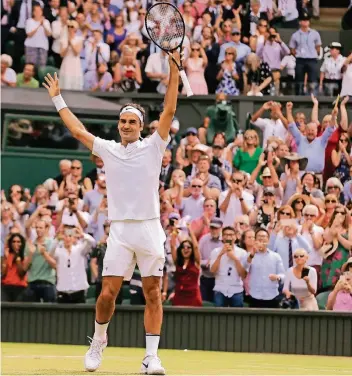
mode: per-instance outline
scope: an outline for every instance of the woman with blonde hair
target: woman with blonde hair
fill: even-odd
[[[181,205],[183,196],[184,185],[186,178],[185,172],[183,170],[179,169],[175,169],[172,173],[170,183],[170,188],[165,191],[162,195],[162,199],[168,201],[172,204]]]
[[[191,46],[191,52],[190,57],[186,60],[184,65],[188,78],[190,85],[192,90],[195,95],[208,95],[208,89],[204,74],[208,61],[207,57],[204,50],[199,43],[193,43]]]
[[[17,87],[16,86],[17,79],[15,71],[11,68],[13,61],[12,57],[6,54],[2,54],[1,57],[1,86]]]
[[[251,174],[258,164],[260,156],[263,152],[262,148],[258,146],[259,144],[259,137],[256,131],[249,129],[244,134],[244,138],[243,147],[238,150],[234,157],[233,161],[233,165],[237,170],[246,172]]]
[[[317,273],[315,269],[307,265],[308,255],[307,251],[302,248],[298,248],[293,252],[293,256],[295,264],[286,271],[284,283],[283,292],[289,300],[292,294],[296,297],[299,302],[299,308],[303,310],[315,311],[319,310],[315,296],[317,289]]]
[[[236,63],[235,63],[237,56],[237,51],[235,47],[228,47],[225,52],[225,59],[221,65],[221,69],[217,75],[217,79],[219,82],[216,93],[224,93],[228,95],[238,95],[240,94],[236,81],[240,80],[236,68]]]
[[[340,136],[339,141],[336,147],[332,152],[331,156],[332,162],[335,168],[334,173],[334,177],[338,179],[343,185],[350,178],[349,173],[349,169],[352,164],[351,149],[351,143],[347,132],[341,132]]]
[[[247,56],[245,64],[244,84],[245,90],[248,96],[257,96],[270,95],[273,87],[273,83],[272,74],[269,65],[261,60],[256,54],[252,53]]]
[[[61,64],[59,76],[60,78],[60,88],[68,90],[83,90],[83,78],[80,55],[81,51],[83,47],[83,41],[82,37],[77,35],[78,26],[77,22],[73,20],[69,20],[67,23],[68,33],[67,38],[63,37],[60,41],[60,54],[63,59]]]

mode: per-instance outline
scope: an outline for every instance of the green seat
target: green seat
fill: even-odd
[[[96,286],[94,285],[90,285],[87,291],[87,295],[86,298],[88,299],[93,298],[95,299],[96,290]]]
[[[38,76],[40,85],[44,82],[44,78],[49,72],[53,77],[55,72],[58,73],[58,68],[54,67],[55,66],[51,66],[47,65],[49,66],[39,68],[38,71]]]
[[[5,53],[11,56],[12,57],[14,57],[15,53],[14,55],[15,47],[15,42],[11,40],[10,40],[6,42],[5,49]]]
[[[130,299],[123,299],[121,305],[130,305]]]
[[[129,284],[123,284],[122,287],[122,298],[123,300],[128,299],[130,299],[131,295],[130,297],[130,288]]]
[[[317,295],[316,298],[318,304],[319,310],[326,310],[326,308],[328,297],[330,293],[330,291],[325,291],[327,292],[323,292]]]
[[[53,56],[49,56],[47,60],[47,64],[48,66],[52,66],[54,67],[56,66],[55,61]]]
[[[95,297],[93,298],[87,298],[86,300],[86,304],[95,304],[96,302]]]
[[[202,304],[203,307],[213,307],[216,305],[212,302],[206,301],[203,301]]]

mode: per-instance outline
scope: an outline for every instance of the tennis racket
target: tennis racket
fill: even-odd
[[[173,4],[162,2],[158,2],[148,9],[145,19],[145,26],[150,39],[161,49],[167,53],[171,53],[179,48],[181,53],[183,41],[185,36],[185,24],[182,16],[178,9]],[[188,97],[194,95],[185,72],[182,66],[182,61],[180,65],[173,59],[179,70],[179,73]]]

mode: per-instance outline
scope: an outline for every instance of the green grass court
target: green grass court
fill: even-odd
[[[352,375],[352,362],[350,358],[270,354],[259,354],[237,353],[171,350],[160,350],[159,354],[167,371],[167,375],[301,375]],[[2,358],[1,375],[93,375],[126,376],[139,374],[139,369],[144,353],[144,349],[126,348],[106,348],[104,352],[104,358],[101,368],[95,373],[85,372],[83,368],[83,357],[89,346],[2,343]]]

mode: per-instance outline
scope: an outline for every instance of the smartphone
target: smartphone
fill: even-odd
[[[309,268],[303,268],[301,275],[301,278],[307,277],[309,273]]]

